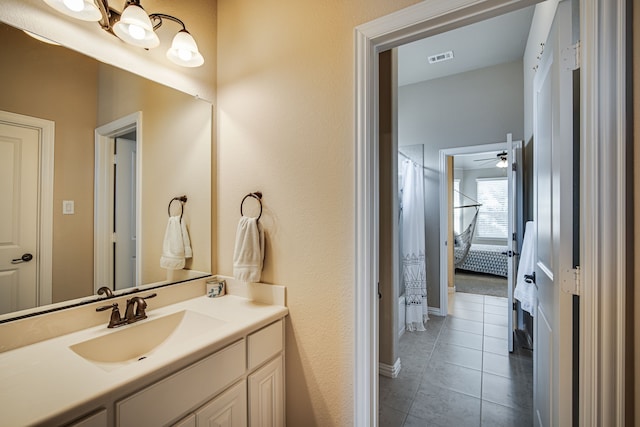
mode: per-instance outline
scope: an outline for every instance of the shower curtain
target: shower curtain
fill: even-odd
[[[427,301],[426,278],[424,195],[424,186],[423,167],[409,160],[405,160],[402,165],[403,186],[402,193],[402,219],[401,223],[402,243],[402,254],[401,263],[402,279],[405,291],[406,315],[405,323],[407,331],[425,331],[424,325],[428,318],[428,306]]]

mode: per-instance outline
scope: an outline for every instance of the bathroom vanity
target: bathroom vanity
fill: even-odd
[[[122,426],[284,426],[284,317],[289,314],[284,301],[284,287],[227,281],[228,295],[211,299],[204,295],[205,278],[192,282],[154,290],[159,296],[148,301],[147,318],[131,325],[108,329],[109,312],[98,313],[105,319],[101,324],[0,353],[0,424],[13,426],[34,425],[65,425],[89,427]],[[122,301],[115,297],[75,309],[79,317],[106,303]],[[191,296],[194,292],[202,295],[182,300],[168,297],[166,293]],[[46,324],[46,314],[39,316],[38,325]]]

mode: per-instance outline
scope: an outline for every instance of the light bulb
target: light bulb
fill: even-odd
[[[137,40],[143,40],[145,37],[146,32],[143,28],[139,26],[134,24],[130,24],[128,27],[128,31],[131,37]]]
[[[79,12],[83,10],[84,8],[84,0],[64,0],[63,2],[66,7],[71,10],[75,12]]]

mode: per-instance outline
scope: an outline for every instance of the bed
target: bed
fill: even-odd
[[[508,257],[502,253],[507,251],[507,246],[501,246],[478,244],[472,244],[467,258],[457,269],[500,276],[507,277],[507,265]],[[456,255],[461,255],[463,248],[454,248]]]

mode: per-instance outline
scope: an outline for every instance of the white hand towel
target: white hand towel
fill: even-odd
[[[534,316],[537,294],[535,283],[529,283],[525,281],[525,275],[530,275],[535,271],[534,243],[535,223],[529,220],[526,225],[522,248],[518,268],[516,286],[514,292],[514,297],[520,301],[522,309]]]
[[[192,258],[192,251],[188,234],[185,223],[181,221],[180,216],[171,216],[168,221],[164,237],[162,255],[160,261],[161,268],[176,270],[184,268],[185,264],[185,258]]]
[[[261,226],[257,219],[258,218],[240,217],[237,229],[233,261],[234,273],[234,277],[245,282],[259,282],[263,265],[264,253],[264,234]]]

